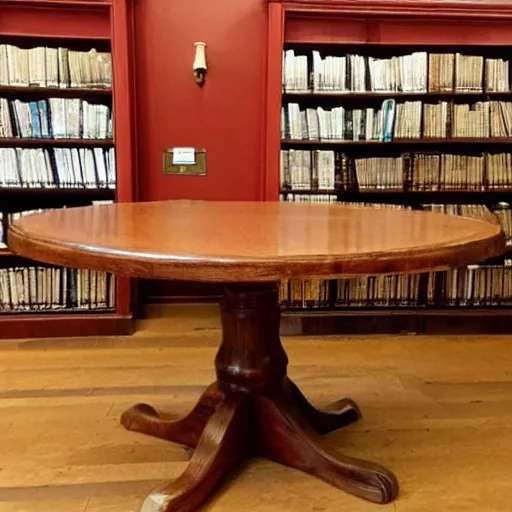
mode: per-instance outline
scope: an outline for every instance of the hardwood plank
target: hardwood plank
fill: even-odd
[[[0,449],[2,464],[0,475],[0,512],[137,512],[143,499],[155,485],[176,476],[185,468],[188,454],[181,446],[124,430],[119,423],[120,414],[134,402],[147,401],[175,416],[183,415],[194,405],[203,388],[213,377],[211,364],[219,339],[217,310],[211,306],[165,307],[149,313],[134,337],[102,338],[75,343],[71,340],[53,340],[7,344],[0,349]],[[357,400],[363,409],[363,421],[328,436],[333,446],[347,454],[387,464],[399,477],[402,491],[397,503],[378,507],[385,512],[407,511],[492,512],[507,510],[512,494],[508,476],[512,450],[512,368],[511,337],[442,336],[436,337],[416,336],[330,337],[287,337],[283,340],[290,358],[290,374],[314,403],[320,406],[347,394]],[[263,459],[252,459],[222,487],[202,510],[225,512],[250,507],[253,512],[338,512],[372,512],[376,505],[358,500],[314,478]]]

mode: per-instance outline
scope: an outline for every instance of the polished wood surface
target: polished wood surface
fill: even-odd
[[[401,272],[445,269],[479,261],[505,251],[505,238],[499,226],[477,220],[424,212],[354,208],[337,205],[297,203],[253,202],[165,201],[94,206],[53,211],[24,218],[11,228],[8,235],[9,248],[22,255],[54,264],[106,270],[119,274],[142,277],[231,282],[238,281],[271,281],[286,277],[299,277]]]
[[[280,340],[280,313],[277,282],[280,277],[422,270],[448,267],[475,261],[500,253],[505,247],[505,236],[497,224],[433,213],[367,209],[328,205],[281,203],[247,203],[174,201],[87,207],[54,211],[24,218],[9,230],[8,246],[17,253],[56,264],[103,269],[128,275],[227,281],[221,303],[222,340],[215,359],[216,378],[189,414],[176,422],[165,419],[150,405],[140,403],[125,411],[120,422],[129,430],[185,444],[194,449],[189,465],[180,478],[156,488],[143,502],[140,512],[195,512],[233,469],[249,455],[259,455],[310,474],[353,495],[382,505],[396,499],[399,484],[393,472],[378,464],[336,453],[320,436],[360,419],[360,409],[350,398],[343,398],[324,412],[312,406],[287,374],[288,358]]]
[[[363,405],[363,419],[325,437],[336,452],[386,463],[400,479],[401,493],[397,502],[381,506],[355,498],[318,479],[263,458],[247,459],[242,471],[237,471],[199,512],[509,512],[512,499],[509,464],[512,459],[512,336],[301,336],[283,338],[283,345],[290,358],[289,375],[317,406],[334,401],[342,389]],[[138,321],[136,336],[14,341],[0,344],[0,444],[1,448],[0,507],[1,512],[137,512],[143,499],[166,479],[176,478],[186,469],[190,456],[182,446],[120,429],[119,418],[127,407],[142,400],[173,413],[174,418],[187,415],[215,374],[211,364],[221,333],[218,305],[152,306],[146,319]]]

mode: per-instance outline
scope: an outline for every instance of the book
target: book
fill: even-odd
[[[6,268],[0,268],[0,309],[1,313],[12,312],[46,311],[69,310],[92,310],[111,309],[115,308],[115,279],[113,275],[105,272],[79,269],[72,269],[30,265],[28,266],[13,266]]]
[[[112,88],[112,58],[110,52],[103,52],[93,49],[86,51],[77,51],[62,47],[52,47],[40,46],[29,48],[24,48],[9,44],[0,44],[0,86],[79,88]]]
[[[296,54],[295,49],[288,49],[283,54],[283,91],[287,93],[309,92],[316,93],[348,94],[353,93],[388,93],[392,92],[409,93],[446,93],[450,92],[461,93],[504,92],[510,91],[510,68],[508,59],[487,57],[480,55],[470,55],[459,52],[416,51],[400,55],[385,57],[347,53],[339,55],[329,55],[315,49],[305,54]]]
[[[115,148],[55,148],[51,149],[41,148],[0,148],[0,187],[55,188],[116,188]]]

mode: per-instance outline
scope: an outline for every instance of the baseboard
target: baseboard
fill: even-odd
[[[281,335],[338,335],[353,334],[357,335],[388,334],[402,335],[407,334],[440,335],[457,335],[480,334],[485,335],[512,334],[512,310],[500,309],[467,309],[439,310],[425,309],[403,311],[398,309],[394,310],[344,311],[303,311],[283,312],[281,323]]]
[[[120,336],[133,334],[135,329],[134,321],[131,316],[121,316],[113,314],[49,314],[23,314],[0,318],[2,327],[0,331],[0,339],[55,338],[65,338],[96,336]]]

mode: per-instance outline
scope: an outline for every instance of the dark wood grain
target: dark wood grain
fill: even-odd
[[[330,277],[345,275],[443,270],[476,262],[505,251],[505,237],[499,226],[477,220],[426,212],[366,209],[323,204],[255,202],[163,201],[158,202],[117,204],[58,210],[24,218],[9,228],[8,243],[11,250],[29,258],[65,266],[97,269],[130,276],[220,282],[271,281],[283,278]]]
[[[361,418],[361,412],[357,404],[352,400],[348,398],[344,398],[331,404],[324,410],[320,410],[314,407],[307,399],[293,381],[287,378],[284,383],[284,390],[289,402],[296,404],[300,412],[306,419],[316,432],[320,434],[325,434],[349,425],[355,422]]]
[[[146,404],[138,404],[124,412],[121,418],[121,422],[126,429],[147,434],[190,447],[195,448],[208,421],[215,411],[217,405],[223,402],[224,396],[215,382],[205,391],[194,408],[188,415],[181,419],[177,420],[171,420],[163,418],[154,408]]]
[[[398,494],[398,481],[392,472],[380,465],[343,455],[332,448],[316,434],[292,404],[264,397],[256,399],[259,441],[263,455],[275,461],[315,476],[349,493],[372,502],[383,504],[394,500]]]
[[[165,420],[149,405],[139,404],[124,413],[121,420],[123,425],[130,430],[162,438],[196,448],[186,471],[174,482],[160,486],[143,503],[141,512],[182,512],[195,511],[227,473],[248,454],[262,455],[285,465],[310,473],[341,489],[367,500],[385,504],[395,498],[398,492],[398,481],[390,471],[376,464],[351,458],[338,453],[318,436],[322,433],[326,433],[354,422],[360,418],[360,411],[354,401],[346,398],[321,411],[311,405],[297,387],[286,375],[288,359],[279,338],[280,311],[278,305],[277,283],[256,283],[227,285],[221,305],[223,339],[215,360],[217,381],[208,388],[192,411],[182,420],[173,421]]]
[[[249,395],[231,393],[224,403],[220,404],[216,409],[202,432],[199,442],[184,473],[174,481],[156,488],[145,500],[139,512],[196,512],[203,502],[211,492],[236,465],[241,462],[249,451],[250,434],[252,425],[249,423],[250,417],[248,413]]]

